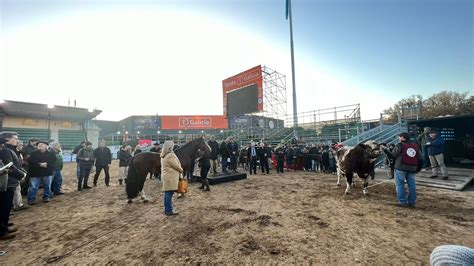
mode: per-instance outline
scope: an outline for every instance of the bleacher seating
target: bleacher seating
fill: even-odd
[[[50,136],[49,131],[48,129],[38,129],[30,128],[32,129],[26,128],[8,128],[4,127],[1,131],[10,131],[17,132],[19,135],[19,139],[26,145],[31,138],[38,138],[45,141],[48,141]]]

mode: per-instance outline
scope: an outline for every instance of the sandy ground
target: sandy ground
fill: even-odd
[[[344,186],[335,186],[335,175],[302,172],[252,176],[246,180],[212,186],[210,192],[203,192],[198,189],[198,184],[191,184],[189,193],[182,199],[174,199],[175,208],[181,213],[176,216],[168,217],[163,214],[162,193],[157,180],[147,180],[145,187],[151,202],[143,203],[137,199],[131,204],[127,204],[123,186],[118,186],[116,161],[113,166],[111,187],[105,187],[102,173],[99,186],[89,191],[75,192],[75,163],[65,165],[63,173],[65,177],[64,190],[66,194],[52,199],[50,203],[40,202],[27,210],[14,213],[12,220],[20,230],[14,240],[0,242],[0,249],[7,253],[0,257],[0,264],[37,263],[43,264],[56,258],[56,263],[99,264],[139,264],[216,262],[225,263],[263,263],[270,262],[285,263],[308,262],[328,264],[403,264],[407,263],[428,264],[431,251],[437,246],[444,244],[458,244],[474,247],[474,191],[458,192],[418,186],[418,203],[416,209],[399,208],[395,204],[394,183],[386,183],[370,189],[370,196],[363,196],[359,183],[349,196],[344,196]]]

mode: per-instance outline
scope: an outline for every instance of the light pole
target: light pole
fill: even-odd
[[[120,144],[119,135],[120,135],[120,131],[117,131],[117,143]]]
[[[158,144],[160,141],[159,134],[160,136],[160,132],[158,129],[157,134],[157,140]]]

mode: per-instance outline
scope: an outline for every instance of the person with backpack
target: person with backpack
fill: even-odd
[[[404,132],[399,135],[400,143],[397,144],[391,153],[385,146],[383,150],[391,154],[395,161],[394,170],[395,168],[395,177],[396,191],[398,202],[401,207],[415,207],[416,201],[416,189],[415,174],[422,168],[420,163],[421,159],[420,150],[418,144],[415,142],[410,141],[410,134]],[[407,198],[404,185],[406,181],[408,186],[408,200]]]

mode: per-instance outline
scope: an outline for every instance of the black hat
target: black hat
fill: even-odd
[[[438,133],[438,131],[436,130],[431,129],[433,130],[429,131],[429,135],[431,133]]]
[[[93,144],[89,141],[86,141],[85,144],[86,146],[91,145]]]
[[[39,140],[37,143],[37,145],[41,143],[48,145],[50,144],[46,141]]]
[[[160,143],[158,142],[156,142],[152,145],[160,145]]]

